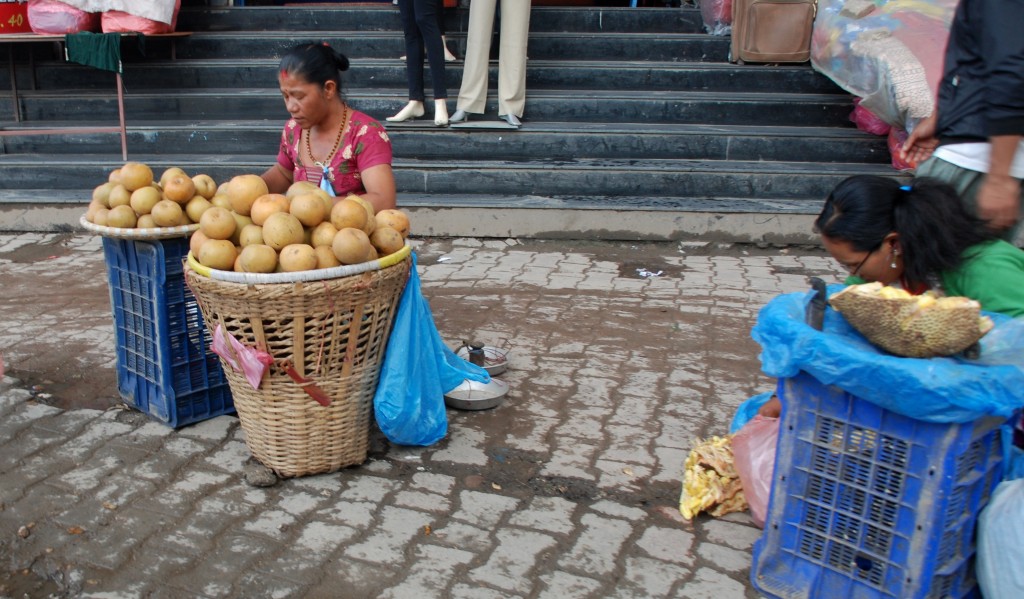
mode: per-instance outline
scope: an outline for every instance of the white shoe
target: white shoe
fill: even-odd
[[[444,58],[445,62],[453,62],[457,60],[457,58],[447,47],[447,41],[445,36],[442,36],[442,44],[444,52]]]
[[[506,115],[499,115],[499,119],[502,120],[515,127],[521,127],[521,122],[518,117],[513,114],[508,114]]]
[[[442,99],[438,100],[435,100],[435,108],[434,123],[438,126],[445,126],[449,125],[450,119],[447,110],[446,100]]]
[[[423,116],[424,114],[424,110],[423,103],[419,101],[410,101],[406,106],[395,115],[386,118],[386,121],[391,122],[402,122]]]
[[[449,119],[449,124],[454,124],[466,122],[468,121],[468,113],[461,109],[457,109],[457,110]]]
[[[454,55],[445,47],[444,49],[445,59],[444,57],[445,62],[454,62],[459,59]],[[403,55],[398,59],[402,61],[407,61],[407,55]]]

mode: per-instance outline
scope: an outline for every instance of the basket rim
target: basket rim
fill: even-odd
[[[386,268],[397,264],[409,256],[412,251],[411,245],[407,242],[402,249],[378,259],[357,264],[320,269],[287,273],[249,273],[212,269],[199,263],[190,250],[187,255],[187,266],[196,273],[212,280],[234,283],[247,284],[260,284],[289,283],[315,281],[345,277]]]
[[[163,227],[148,229],[134,229],[111,227],[96,224],[89,222],[84,214],[79,218],[79,224],[88,231],[107,237],[132,240],[142,240],[187,237],[200,228],[198,223],[173,227]]]

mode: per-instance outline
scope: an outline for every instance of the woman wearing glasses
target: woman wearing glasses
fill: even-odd
[[[892,179],[879,176],[859,175],[843,180],[830,194],[814,224],[825,248],[849,273],[846,284],[874,282],[898,286],[916,295],[934,288],[949,296],[965,296],[978,301],[984,310],[1016,317],[1024,315],[1024,251],[994,236],[982,221],[969,214],[952,187],[936,179],[920,178],[905,186]],[[773,397],[757,411],[762,416],[777,417],[782,409],[778,397]]]
[[[916,295],[930,289],[941,290],[945,295],[970,297],[981,303],[983,309],[1016,317],[1024,314],[1024,252],[1009,243],[998,239],[987,230],[984,222],[967,213],[953,188],[938,180],[921,178],[904,187],[892,179],[878,176],[858,175],[842,181],[828,197],[814,225],[825,247],[833,257],[849,270],[848,284],[877,281],[887,285],[897,285]]]

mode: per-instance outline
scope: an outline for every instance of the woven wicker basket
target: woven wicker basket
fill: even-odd
[[[249,284],[222,281],[200,274],[186,264],[186,281],[197,299],[208,328],[214,332],[218,325],[246,345],[266,350],[274,359],[259,388],[254,390],[242,373],[234,370],[222,360],[248,447],[256,459],[285,478],[330,472],[366,461],[371,411],[381,363],[398,299],[407,281],[411,260],[406,258],[390,267],[328,280],[287,283]],[[288,363],[299,376],[310,381],[331,400],[327,407],[317,402],[285,371]]]

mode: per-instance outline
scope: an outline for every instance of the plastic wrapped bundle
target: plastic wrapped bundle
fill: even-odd
[[[100,21],[100,14],[84,11],[57,0],[29,0],[27,8],[27,16],[31,30],[38,34],[62,34],[82,32],[94,32],[99,31]]]
[[[700,0],[699,5],[704,28],[709,34],[723,36],[730,35],[731,31],[732,15],[732,0]]]
[[[103,33],[128,32],[136,32],[150,35],[175,32],[176,22],[180,6],[180,0],[175,0],[171,21],[167,23],[117,10],[110,10],[102,13],[101,25]]]
[[[812,37],[811,54],[812,66],[851,93],[862,98],[861,106],[892,126],[909,131],[920,119],[930,115],[934,108],[934,99],[942,73],[944,53],[937,50],[945,47],[957,0],[820,0]]]

